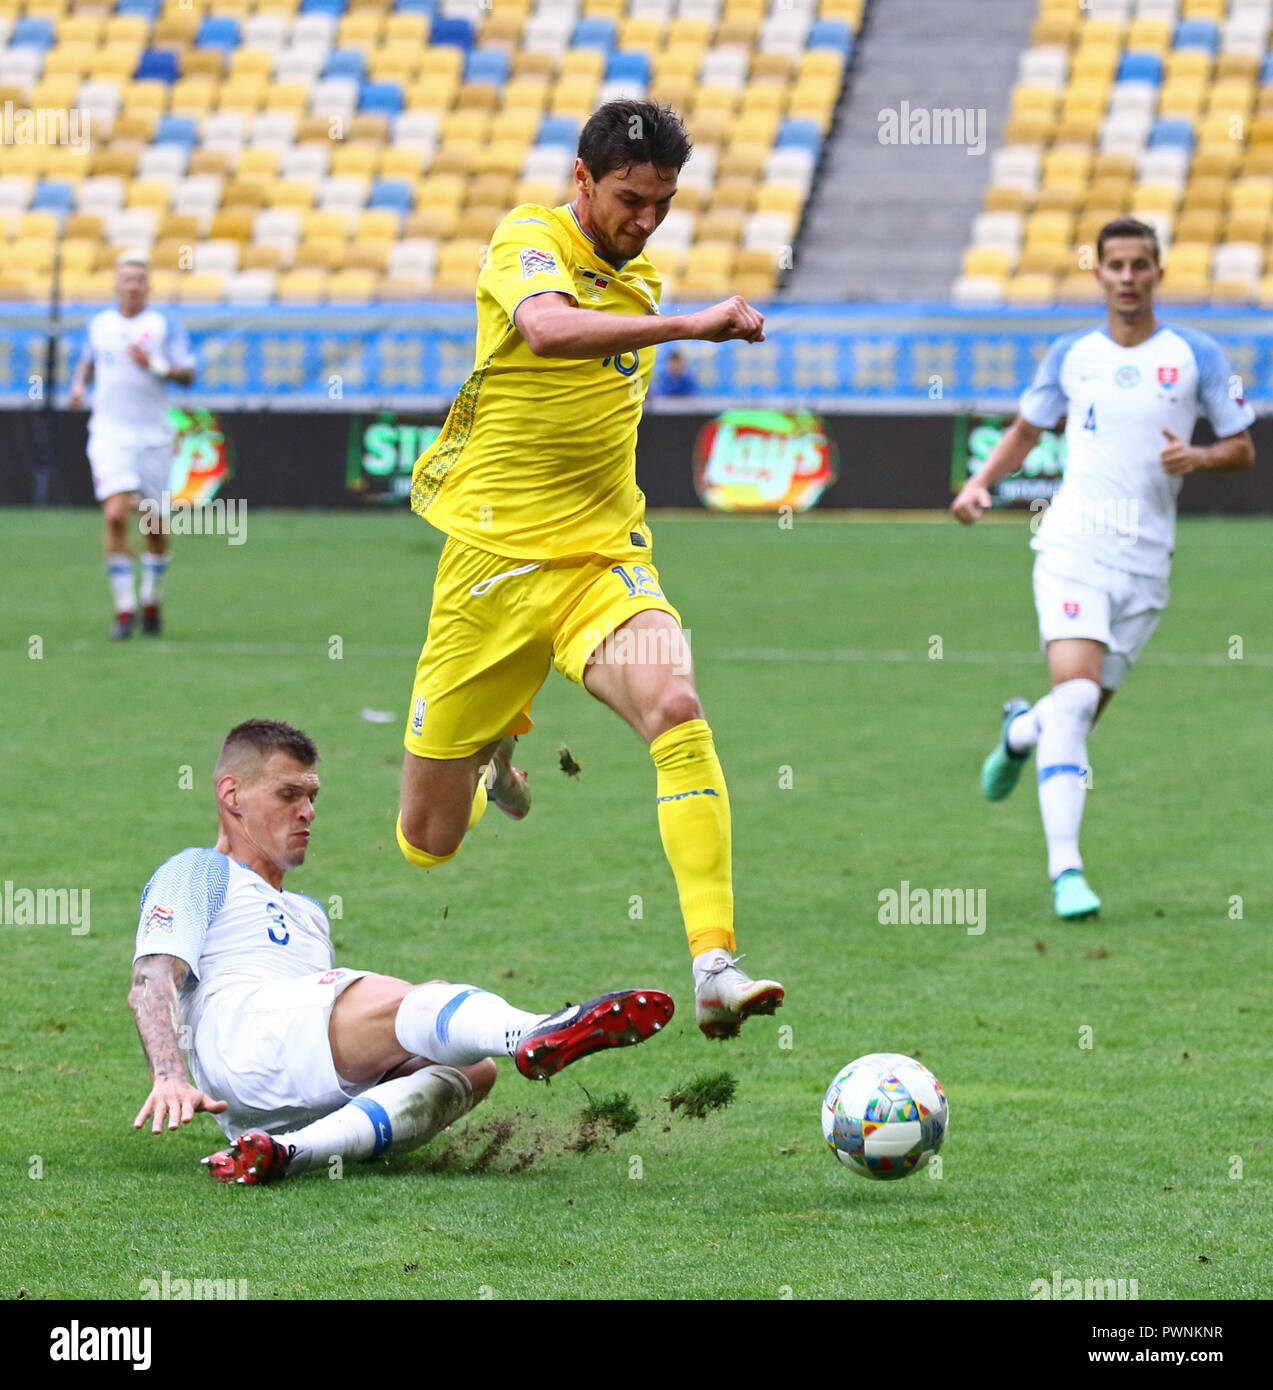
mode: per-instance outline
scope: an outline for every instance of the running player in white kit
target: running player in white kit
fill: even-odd
[[[161,626],[159,606],[170,556],[166,504],[176,431],[169,419],[166,391],[168,381],[188,386],[194,382],[196,363],[184,328],[171,313],[148,307],[149,271],[145,255],[129,252],[118,261],[116,276],[117,307],[98,312],[89,322],[85,347],[76,370],[68,403],[75,409],[83,405],[89,383],[94,385],[88,449],[95,494],[104,512],[106,564],[116,617],[110,636],[117,640],[131,636],[138,599],[129,526],[132,513],[142,501],[152,510],[146,520],[140,598],[143,610],[143,634],[157,636]]]
[[[673,1000],[658,990],[626,990],[547,1014],[524,1012],[487,990],[435,980],[419,985],[394,977],[335,967],[328,918],[318,901],[283,888],[283,874],[305,860],[319,787],[316,747],[303,732],[279,721],[249,720],[229,732],[214,776],[220,830],[215,848],[187,848],[163,864],[143,892],[129,1001],[152,1073],[152,1091],[133,1123],[136,1129],[152,1116],[152,1133],[175,1129],[201,1110],[213,1114],[232,1143],[204,1160],[215,1179],[250,1184],[270,1182],[343,1160],[418,1147],[483,1099],[496,1079],[493,1055],[513,1057],[521,1074],[540,1080],[596,1050],[645,1041],[673,1016]]]
[[[1052,344],[1020,402],[1020,412],[978,473],[965,484],[951,505],[957,519],[971,525],[991,503],[990,487],[1019,469],[1043,430],[1066,418],[1067,461],[1064,478],[1031,543],[1035,551],[1034,588],[1042,644],[1046,648],[1053,689],[1032,707],[1022,698],[1006,703],[999,742],[982,766],[982,789],[991,801],[1011,792],[1032,747],[1038,746],[1038,790],[1057,916],[1067,920],[1095,916],[1102,904],[1084,878],[1079,833],[1090,769],[1085,741],[1095,722],[1143,650],[1166,608],[1176,524],[1176,499],[1185,476],[1196,470],[1234,472],[1253,466],[1252,411],[1219,345],[1207,334],[1157,321],[1152,299],[1163,274],[1154,229],[1127,217],[1107,224],[1099,233],[1097,277],[1107,296],[1108,326],[1066,334]],[[1206,448],[1189,444],[1199,413],[1207,416],[1218,441]]]

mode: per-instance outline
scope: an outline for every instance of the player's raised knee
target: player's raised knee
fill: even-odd
[[[476,1106],[486,1099],[494,1085],[498,1074],[496,1064],[490,1057],[476,1064],[462,1068],[472,1087],[473,1093],[473,1105]]]
[[[435,867],[453,858],[460,848],[464,834],[464,826],[450,826],[418,813],[412,813],[404,808],[397,822],[397,840],[404,857],[415,866],[426,868]]]
[[[682,724],[704,718],[703,708],[694,689],[687,684],[677,683],[661,693],[651,713],[652,736],[657,736]]]

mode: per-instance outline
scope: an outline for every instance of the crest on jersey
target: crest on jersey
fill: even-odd
[[[519,255],[523,281],[539,274],[559,274],[556,258],[549,252],[536,248],[527,248],[520,251]]]
[[[1130,364],[1121,367],[1115,375],[1115,382],[1120,388],[1129,389],[1134,387],[1140,382],[1140,370],[1135,366]]]
[[[411,719],[411,730],[413,734],[418,735],[422,734],[427,704],[427,698],[418,696],[413,707]]]
[[[1157,378],[1160,384],[1167,386],[1173,385],[1177,383],[1179,376],[1179,369],[1174,366],[1159,366],[1157,369]]]
[[[170,908],[157,905],[152,908],[145,921],[144,930],[172,933],[174,925],[174,911]]]
[[[1067,618],[1074,618],[1078,616],[1080,611],[1080,603],[1073,601],[1066,601],[1064,604],[1064,611]]]

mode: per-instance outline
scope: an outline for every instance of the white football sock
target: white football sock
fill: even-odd
[[[162,597],[164,582],[170,560],[170,553],[156,554],[144,551],[141,558],[141,573],[140,600],[143,605],[158,604]]]
[[[1088,772],[1086,738],[1093,725],[1101,693],[1100,685],[1088,679],[1075,679],[1061,683],[1052,690],[1051,707],[1045,717],[1038,742],[1038,793],[1049,858],[1049,877],[1055,879],[1063,870],[1083,868],[1078,842],[1084,806]]]
[[[498,995],[467,985],[432,983],[416,987],[403,998],[395,1019],[395,1033],[402,1047],[411,1054],[454,1065],[470,1065],[493,1055],[514,1056],[524,1033],[549,1016],[518,1010]]]
[[[1007,737],[1008,746],[1013,752],[1022,753],[1034,747],[1038,742],[1042,726],[1046,720],[1052,704],[1052,694],[1047,694],[1038,701],[1028,710],[1017,716],[1008,726]]]
[[[133,613],[136,608],[136,588],[133,556],[116,553],[109,553],[106,558],[106,566],[113,603],[117,613]]]
[[[420,1146],[471,1109],[474,1095],[468,1078],[450,1066],[428,1066],[408,1075],[375,1085],[336,1111],[299,1130],[274,1136],[278,1142],[295,1148],[288,1166],[289,1176],[324,1166],[335,1155],[355,1161],[393,1150],[406,1151]]]

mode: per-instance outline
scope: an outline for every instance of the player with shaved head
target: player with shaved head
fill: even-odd
[[[219,833],[214,847],[185,849],[161,866],[143,892],[129,1001],[151,1071],[152,1088],[133,1125],[139,1129],[149,1117],[153,1134],[177,1128],[202,1110],[215,1116],[231,1143],[204,1161],[221,1182],[264,1183],[326,1165],[335,1156],[354,1159],[420,1146],[484,1098],[497,1078],[493,1056],[512,1056],[523,1076],[542,1079],[596,1050],[644,1041],[672,1017],[672,1000],[657,990],[625,990],[549,1014],[522,1011],[485,989],[435,980],[423,984],[335,965],[328,918],[317,900],[283,888],[284,874],[305,863],[320,789],[317,748],[305,733],[283,722],[253,719],[230,730],[216,763],[215,780]]]

